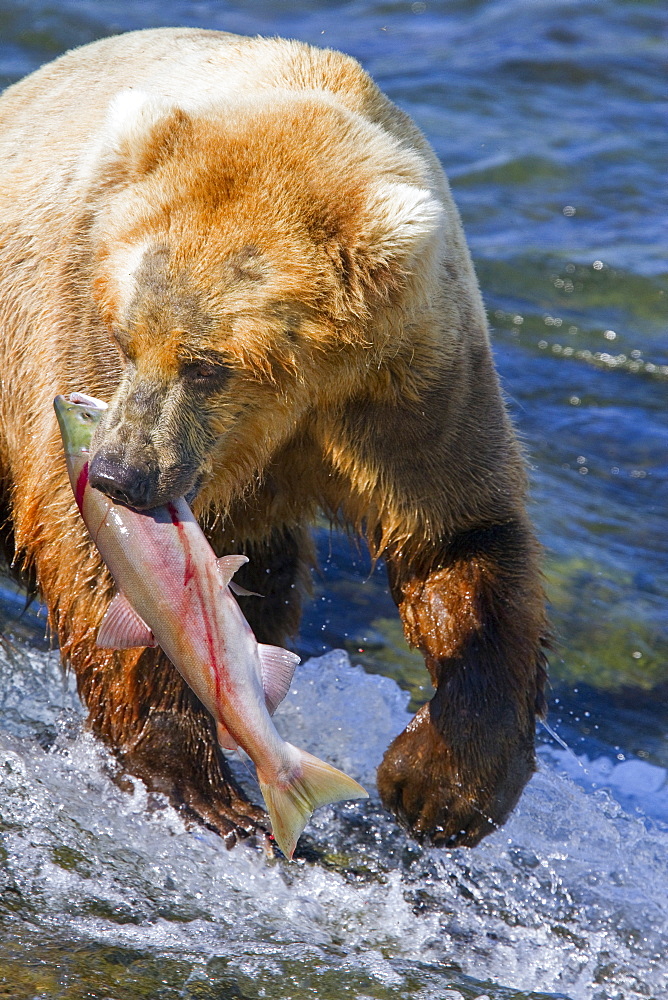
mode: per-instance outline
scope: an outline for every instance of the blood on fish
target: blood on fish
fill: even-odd
[[[207,611],[207,607],[201,581],[195,572],[190,550],[183,526],[176,508],[172,503],[167,503],[167,509],[180,538],[185,557],[184,588],[192,580],[197,591],[201,609],[205,631],[206,642],[209,654],[210,666],[213,671],[217,703],[219,702],[222,694],[220,672],[216,657],[216,647],[211,622]]]
[[[88,473],[89,465],[87,461],[81,470],[77,480],[75,491],[75,499],[80,512],[83,510],[83,500],[86,487],[88,480]]]
[[[172,503],[167,503],[167,509],[171,518],[172,522],[177,529],[182,545],[185,557],[184,582],[184,588],[195,576],[195,570],[191,556],[191,552],[186,540],[183,525],[179,518],[178,512]]]

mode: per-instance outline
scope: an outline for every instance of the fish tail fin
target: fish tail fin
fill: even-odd
[[[274,837],[284,855],[291,861],[299,837],[315,809],[326,804],[349,799],[367,798],[368,794],[360,784],[341,771],[310,754],[288,744],[295,756],[291,777],[280,783],[265,783],[258,774],[260,787],[271,820]]]

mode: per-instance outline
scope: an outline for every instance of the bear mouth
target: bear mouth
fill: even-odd
[[[190,504],[195,500],[206,480],[206,473],[201,469],[179,466],[162,471],[156,466],[140,468],[97,451],[90,462],[89,483],[91,487],[100,491],[114,503],[139,512],[161,507],[182,497]]]
[[[205,483],[207,477],[203,471],[200,471],[197,475],[194,483],[191,489],[184,493],[186,502],[190,505],[195,501]]]

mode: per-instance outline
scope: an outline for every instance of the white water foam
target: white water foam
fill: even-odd
[[[105,749],[81,728],[81,713],[71,681],[63,681],[55,656],[23,650],[18,658],[2,661],[4,734],[0,738],[0,802],[4,831],[3,887],[16,901],[12,911],[46,933],[67,933],[73,939],[192,956],[224,955],[231,969],[246,977],[283,969],[285,961],[311,961],[364,973],[389,990],[405,981],[407,968],[460,968],[466,975],[519,990],[541,990],[584,1000],[663,996],[668,988],[665,956],[668,939],[668,831],[640,807],[661,799],[660,770],[612,765],[604,775],[609,788],[627,796],[630,784],[643,792],[631,808],[563,771],[574,765],[551,749],[541,749],[541,765],[508,824],[474,850],[446,851],[420,847],[399,831],[375,797],[374,772],[388,741],[405,726],[407,696],[388,678],[368,675],[339,650],[298,667],[292,689],[277,714],[277,724],[290,740],[344,769],[372,791],[371,801],[320,809],[306,831],[321,860],[287,864],[246,846],[228,852],[216,836],[201,829],[187,830],[172,808],[149,797],[139,781],[130,795],[112,781],[115,766]],[[603,763],[587,762],[587,770],[601,778]],[[420,995],[443,997],[437,986]]]

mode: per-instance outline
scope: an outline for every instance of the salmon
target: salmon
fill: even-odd
[[[141,512],[115,503],[88,483],[88,466],[91,437],[107,405],[81,392],[69,397],[57,396],[54,403],[63,441],[68,472],[78,509],[118,589],[100,625],[96,643],[102,647],[119,649],[159,645],[216,721],[219,743],[226,749],[242,748],[254,762],[276,842],[287,858],[291,860],[298,840],[314,809],[329,802],[368,797],[362,786],[341,771],[281,739],[271,716],[287,693],[299,656],[285,649],[258,643],[232,592],[234,573],[249,560],[243,555],[216,556],[183,496],[159,508]]]

